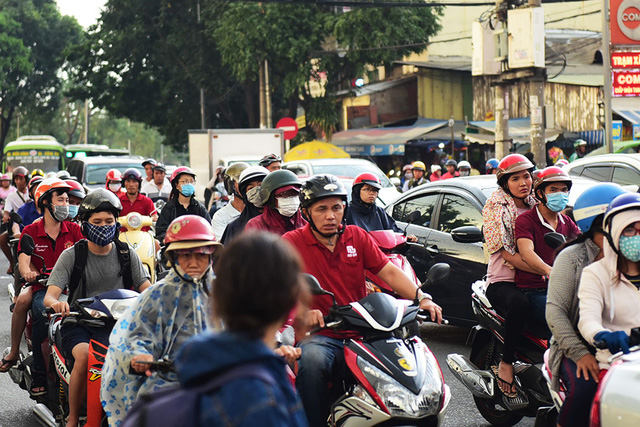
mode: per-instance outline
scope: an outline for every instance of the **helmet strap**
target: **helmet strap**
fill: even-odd
[[[208,267],[200,278],[194,278],[180,272],[181,269],[178,268],[178,264],[173,254],[170,255],[171,266],[174,271],[178,276],[182,280],[186,282],[193,283],[201,285],[208,295],[209,291],[205,284],[206,283],[205,279],[211,269],[213,264],[212,259],[212,254],[209,255],[210,262]]]

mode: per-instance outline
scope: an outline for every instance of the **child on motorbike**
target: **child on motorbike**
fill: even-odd
[[[617,196],[626,192],[619,186],[611,183],[600,183],[583,192],[575,202],[573,214],[583,235],[565,245],[556,257],[549,279],[546,309],[546,319],[553,335],[549,348],[548,364],[552,374],[552,389],[559,391],[561,379],[565,387],[565,397],[558,419],[558,426],[585,426],[589,424],[590,406],[597,388],[599,368],[594,355],[595,349],[581,337],[578,331],[578,288],[583,269],[594,261],[601,258],[604,238],[602,223],[607,206]]]
[[[42,274],[43,261],[37,257],[21,253],[23,242],[22,238],[18,247],[18,268],[22,277],[31,286],[24,286],[17,298],[12,316],[11,331],[11,350],[2,361],[0,372],[5,372],[18,361],[20,343],[26,324],[28,310],[32,309],[32,319],[33,369],[30,395],[37,396],[46,393],[46,374],[45,363],[42,352],[42,342],[47,338],[47,329],[43,302],[46,290],[43,285],[35,281],[38,275]],[[64,220],[68,218],[68,191],[72,188],[56,177],[42,180],[34,194],[35,203],[44,214],[43,219],[25,227],[22,236],[28,235],[33,239],[34,247],[33,254],[43,258],[45,266],[50,269],[54,266],[62,252],[82,238],[80,227],[76,224]]]
[[[87,239],[87,257],[82,279],[76,289],[70,290],[69,301],[72,305],[78,298],[94,296],[107,291],[124,287],[124,274],[116,267],[120,264],[116,248],[113,240],[117,238],[118,225],[117,220],[122,207],[118,197],[107,189],[96,189],[86,196],[79,208],[78,219],[82,221],[82,233]],[[67,322],[63,321],[61,330],[62,340],[62,349],[67,359],[73,362],[69,384],[69,414],[66,427],[77,427],[79,420],[80,410],[86,394],[88,349],[88,344],[91,339],[106,343],[112,326],[93,327],[77,322]],[[54,267],[47,285],[47,292],[43,304],[66,317],[70,312],[70,303],[58,300],[63,291],[70,283],[75,265],[75,248],[69,248],[62,253]],[[129,255],[133,289],[140,292],[150,286],[148,274],[144,269],[135,251],[130,250]]]
[[[148,366],[139,362],[159,360],[163,358],[173,361],[178,350],[187,339],[201,333],[207,329],[210,285],[213,259],[223,246],[216,241],[210,225],[204,218],[196,215],[184,215],[172,221],[165,236],[166,254],[173,268],[166,277],[140,296],[124,317],[117,322],[110,337],[110,343],[102,373],[101,398],[110,426],[118,426],[140,393],[147,393],[176,382],[177,378],[164,377],[149,371]]]
[[[527,298],[515,285],[515,269],[530,269],[517,251],[515,237],[515,226],[518,216],[530,210],[537,202],[531,194],[533,164],[525,157],[519,154],[512,154],[503,158],[498,165],[497,180],[499,187],[488,199],[482,211],[484,223],[483,232],[490,256],[488,265],[486,294],[491,303],[504,313],[506,331],[502,359],[497,367],[492,367],[502,393],[508,397],[517,397],[517,391],[513,381],[513,363],[515,359],[515,346],[526,321],[530,315],[530,307]]]
[[[181,385],[187,387],[200,383],[209,377],[223,374],[236,367],[247,365],[262,371],[271,378],[270,382],[254,377],[239,378],[226,383],[213,394],[202,396],[198,417],[201,425],[216,425],[307,426],[307,421],[300,401],[287,375],[283,358],[274,354],[275,335],[297,303],[303,292],[300,274],[301,264],[300,259],[293,248],[278,236],[262,232],[253,232],[240,235],[227,247],[215,266],[216,276],[212,297],[214,318],[225,325],[225,332],[212,334],[206,333],[187,341],[179,353],[176,364]]]
[[[603,258],[586,267],[583,271],[578,292],[580,316],[578,326],[583,337],[590,343],[604,342],[606,349],[598,349],[596,355],[601,371],[600,377],[609,366],[608,360],[611,355],[620,351],[629,352],[629,334],[632,328],[640,326],[640,269],[640,193],[624,193],[611,201],[604,218],[604,226],[607,238],[603,243]]]

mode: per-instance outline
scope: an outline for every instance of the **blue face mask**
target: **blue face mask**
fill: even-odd
[[[640,261],[640,235],[636,235],[628,237],[626,236],[621,236],[619,240],[619,245],[621,254],[627,259],[632,262],[636,262]]]
[[[69,205],[69,209],[68,216],[70,219],[74,219],[77,215],[79,207],[80,206],[74,205]]]
[[[561,212],[567,206],[569,199],[568,193],[564,192],[559,192],[546,195],[547,201],[545,205],[549,209],[554,212]]]
[[[192,196],[195,192],[195,186],[192,184],[183,184],[180,191],[183,196],[188,197]]]
[[[113,241],[116,235],[116,232],[119,227],[119,222],[112,225],[99,226],[92,224],[88,222],[83,222],[83,232],[87,239],[97,245],[101,247],[106,246]]]

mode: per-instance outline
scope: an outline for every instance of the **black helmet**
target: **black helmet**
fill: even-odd
[[[260,196],[265,204],[270,198],[273,192],[278,189],[290,185],[295,186],[299,189],[301,187],[302,183],[294,173],[285,169],[275,171],[266,176],[262,182],[260,190]]]
[[[313,204],[316,201],[322,198],[335,196],[340,197],[346,202],[347,200],[347,191],[343,184],[334,175],[326,174],[322,174],[313,176],[303,183],[300,194],[301,208],[307,208]]]
[[[457,163],[454,159],[450,159],[446,161],[445,166],[454,166],[457,170]]]
[[[276,154],[272,153],[267,155],[266,155],[260,160],[259,165],[266,168],[267,167],[271,164],[277,162],[282,162],[282,158]]]
[[[137,180],[140,184],[142,181],[142,176],[141,172],[137,169],[133,168],[126,169],[122,176],[122,181],[126,181],[128,179],[133,179]]]
[[[142,163],[142,165],[143,167],[149,164],[153,166],[155,166],[157,163],[155,159],[151,158],[146,158]]]
[[[89,193],[84,199],[80,205],[78,212],[78,219],[86,222],[93,213],[107,211],[113,213],[116,218],[118,217],[122,208],[121,202],[115,194],[106,189],[98,188]]]
[[[165,168],[164,164],[160,163],[158,163],[152,167],[154,171],[158,170],[164,172],[166,172],[166,168]]]

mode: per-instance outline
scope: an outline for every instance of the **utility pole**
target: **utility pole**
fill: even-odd
[[[499,160],[510,153],[510,145],[508,122],[509,124],[509,86],[504,83],[499,83],[494,86],[494,103],[495,115],[494,119],[496,124],[495,129],[495,157]]]
[[[547,166],[546,161],[545,114],[544,115],[545,105],[544,88],[546,77],[546,67],[534,67],[534,75],[529,81],[529,90],[530,94],[529,98],[531,137],[531,149],[537,167],[541,169]],[[541,7],[541,0],[528,0],[528,7],[535,8]]]
[[[266,127],[270,129],[273,128],[272,120],[271,103],[270,87],[269,78],[269,72],[268,61],[266,58],[264,61],[265,89],[265,99],[266,107],[265,105],[266,115]]]
[[[260,63],[259,76],[259,99],[260,121],[260,128],[262,129],[266,128],[267,124],[267,117],[265,97],[265,73],[264,62]]]
[[[610,7],[609,0],[603,0],[602,16],[603,16],[602,34],[603,46],[603,61],[604,83],[603,91],[604,113],[604,141],[607,153],[613,153],[612,126],[612,78],[610,52]]]
[[[205,110],[205,96],[204,89],[201,85],[200,92],[200,102],[201,124],[201,129],[206,129]],[[197,20],[198,26],[200,26],[201,18],[201,11],[200,0],[198,0],[197,7]],[[200,61],[202,65],[202,56],[200,56]]]
[[[84,144],[88,144],[89,136],[89,122],[90,118],[89,111],[89,100],[85,100],[85,118],[84,139]]]

